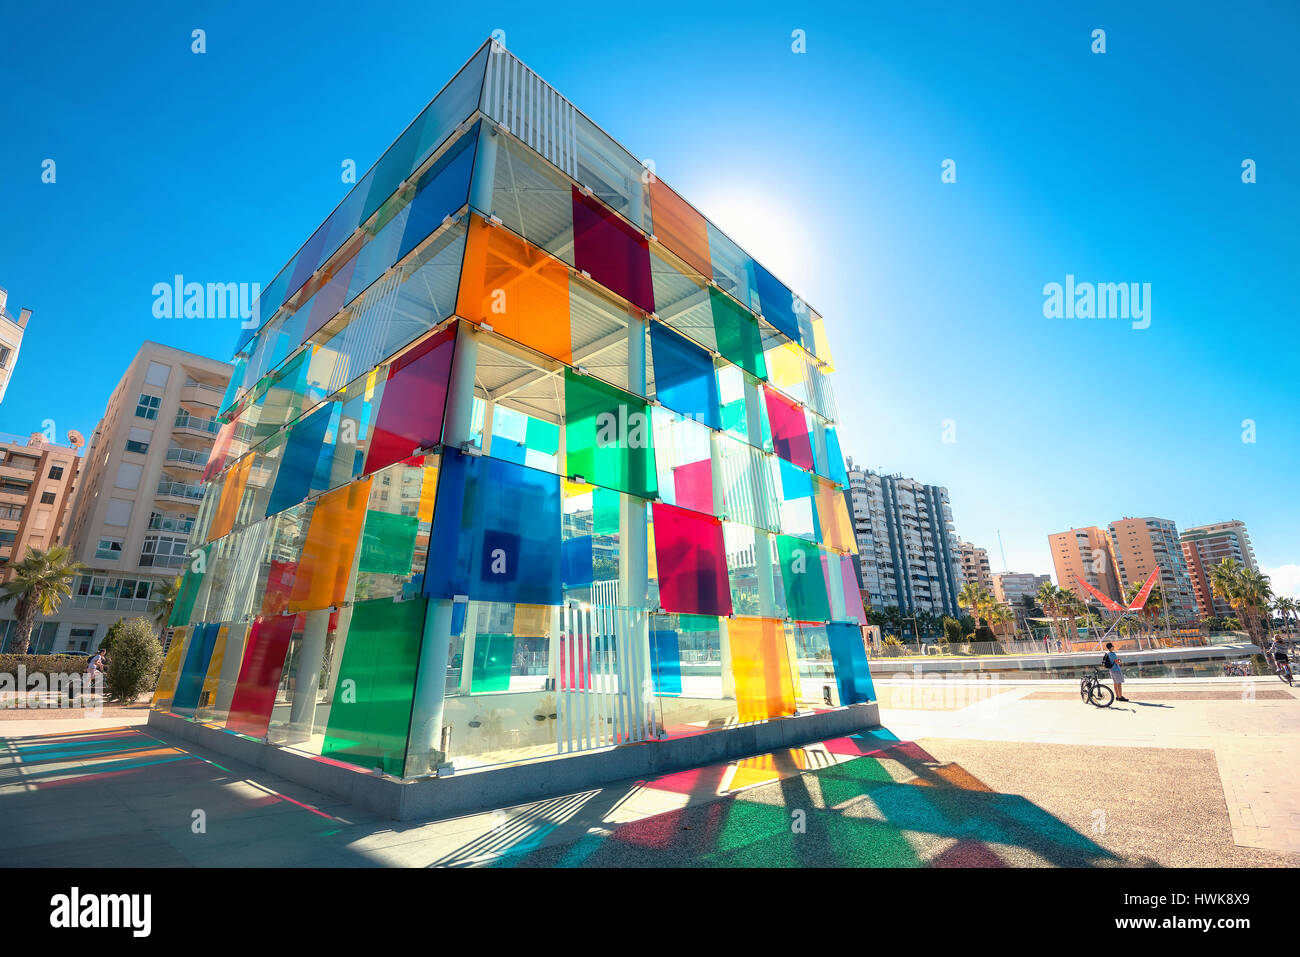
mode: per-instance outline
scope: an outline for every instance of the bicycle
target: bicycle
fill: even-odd
[[[1089,673],[1083,676],[1080,686],[1080,692],[1083,702],[1092,704],[1100,708],[1109,707],[1113,702],[1115,697],[1113,689],[1103,684],[1098,674]]]
[[[1293,686],[1293,675],[1290,664],[1289,659],[1278,659],[1274,654],[1269,654],[1269,658],[1279,679],[1286,682],[1289,686]]]

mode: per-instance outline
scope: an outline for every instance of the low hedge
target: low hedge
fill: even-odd
[[[8,674],[16,677],[19,673],[19,665],[23,666],[28,677],[39,674],[46,676],[64,674],[70,675],[84,673],[89,655],[63,654],[0,654],[0,674]]]

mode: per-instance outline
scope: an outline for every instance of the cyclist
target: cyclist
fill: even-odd
[[[1287,648],[1287,644],[1283,639],[1275,637],[1268,650],[1275,663],[1275,669],[1280,675],[1284,670],[1289,683],[1292,679],[1292,675]]]
[[[1130,700],[1122,695],[1122,686],[1124,677],[1120,667],[1122,662],[1114,651],[1113,642],[1106,642],[1106,652],[1103,657],[1103,666],[1109,669],[1115,690],[1116,700],[1126,702]]]

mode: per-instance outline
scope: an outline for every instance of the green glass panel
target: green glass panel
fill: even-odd
[[[616,490],[596,487],[593,493],[593,535],[618,535],[620,531],[620,512],[621,496]]]
[[[540,419],[529,417],[526,426],[525,445],[528,449],[552,456],[558,452],[559,444],[559,426]]]
[[[657,490],[655,463],[651,425],[646,403],[642,400],[589,377],[583,376],[565,367],[565,443],[567,459],[566,470],[570,476],[581,476],[585,482],[647,498],[653,498]]]
[[[202,556],[192,556],[182,580],[181,588],[167,622],[170,627],[183,626],[189,623],[202,583],[209,551],[209,546],[201,548]],[[200,570],[196,571],[196,565]]]
[[[786,535],[777,535],[777,543],[788,616],[798,621],[828,621],[830,617],[829,603],[820,548],[815,544]]]
[[[515,639],[513,635],[487,634],[479,634],[474,639],[474,657],[471,688],[472,693],[509,691],[511,665],[513,660]]]
[[[331,711],[321,755],[399,775],[403,772],[426,608],[425,599],[397,602],[387,598],[355,603],[339,670],[339,685]]]
[[[419,520],[417,516],[398,515],[380,511],[367,510],[358,568],[358,572],[365,572],[406,576],[410,574]]]
[[[710,288],[710,297],[715,333],[719,353],[751,374],[761,379],[767,379],[767,374],[759,327],[752,315],[727,296],[716,289]]]
[[[683,614],[679,615],[679,631],[688,633],[703,632],[715,632],[718,628],[718,618],[714,616]]]

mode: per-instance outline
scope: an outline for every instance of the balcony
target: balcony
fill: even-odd
[[[180,398],[181,403],[193,403],[211,407],[215,409],[219,407],[220,402],[224,394],[224,389],[200,383],[194,380],[188,380],[181,391]]]
[[[191,533],[194,525],[194,519],[189,517],[179,518],[154,514],[146,527],[150,530],[173,532],[187,535]]]
[[[221,423],[215,418],[202,417],[193,415],[181,409],[177,414],[173,426],[173,430],[214,437],[219,430]]]
[[[208,452],[188,449],[177,446],[171,446],[166,450],[165,461],[168,465],[172,465],[182,468],[202,471],[206,466],[209,456]]]
[[[201,501],[204,496],[206,486],[199,484],[190,484],[167,481],[163,480],[157,487],[156,497],[162,499],[195,502]]]

